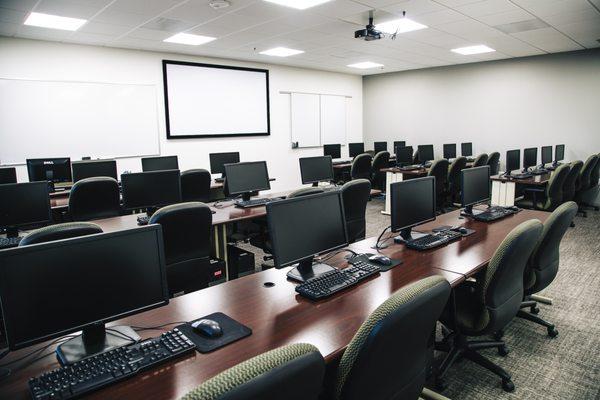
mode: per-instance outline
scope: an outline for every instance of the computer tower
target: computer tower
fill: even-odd
[[[221,283],[225,282],[226,280],[225,261],[218,259],[211,259],[209,262],[209,286],[214,286]]]
[[[255,257],[254,253],[247,251],[232,244],[228,244],[227,248],[228,256],[229,279],[233,279],[254,273],[255,271]]]

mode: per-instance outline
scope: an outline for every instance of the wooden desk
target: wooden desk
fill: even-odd
[[[516,189],[516,185],[535,186],[542,187],[546,185],[550,179],[552,173],[549,173],[541,175],[535,175],[526,179],[516,179],[504,176],[505,175],[495,175],[490,178],[492,182],[492,204],[503,206],[510,206],[514,205]]]
[[[428,168],[424,168],[413,170],[402,170],[396,167],[391,168],[385,168],[380,170],[386,173],[386,189],[385,193],[390,193],[390,184],[398,182],[408,179],[426,176],[428,172]],[[391,196],[387,195],[385,201],[385,207],[381,214],[390,215],[391,213]]]

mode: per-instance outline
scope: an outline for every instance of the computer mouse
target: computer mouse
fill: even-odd
[[[468,230],[467,229],[463,227],[460,227],[456,230],[460,233],[463,234],[467,234],[468,232]]]
[[[388,257],[383,255],[374,255],[369,257],[369,261],[370,261],[377,264],[388,266],[392,264],[392,260]]]
[[[222,336],[223,332],[221,327],[219,323],[213,320],[207,319],[201,319],[194,322],[191,325],[194,331],[205,337],[210,338],[216,338]]]

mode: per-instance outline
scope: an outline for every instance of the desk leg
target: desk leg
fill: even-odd
[[[391,215],[391,194],[390,187],[392,183],[399,182],[403,180],[403,173],[397,173],[391,172],[387,171],[386,174],[386,185],[385,208],[381,213],[385,215]]]
[[[216,257],[223,260],[225,263],[225,278],[227,282],[229,279],[229,266],[227,256],[227,224],[220,224],[215,226],[214,227],[214,239],[213,243],[214,247],[214,252]]]
[[[508,182],[492,181],[492,205],[496,205],[506,207],[514,205],[515,193],[515,182]]]

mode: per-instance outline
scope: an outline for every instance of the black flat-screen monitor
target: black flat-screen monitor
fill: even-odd
[[[48,181],[54,183],[72,182],[71,167],[71,163],[70,158],[48,158],[46,159],[27,159],[26,161],[29,179],[30,182],[43,181]]]
[[[526,169],[537,165],[537,148],[526,148],[525,150],[524,148],[523,161],[523,168]]]
[[[301,176],[302,184],[316,184],[319,182],[330,182],[334,179],[332,161],[331,156],[318,156],[314,157],[299,158]]]
[[[17,183],[16,172],[16,168],[12,167],[7,167],[5,168],[0,168],[0,184]]]
[[[211,173],[214,174],[224,174],[225,170],[224,165],[227,164],[240,163],[240,152],[224,152],[222,153],[213,153],[209,154]]]
[[[331,156],[332,159],[337,159],[341,158],[341,144],[325,144],[323,147],[324,156]]]
[[[109,177],[118,180],[117,169],[117,164],[115,160],[99,160],[95,161],[76,161],[72,163],[72,169],[73,183],[83,179],[93,177]]]
[[[556,162],[564,160],[565,144],[555,145],[555,156],[554,161]]]
[[[22,183],[4,184],[0,185],[0,228],[6,228],[8,236],[17,236],[19,227],[25,227],[46,224],[51,221],[51,210],[48,185],[46,182],[30,182]]]
[[[467,143],[461,143],[461,156],[465,157],[469,157],[473,155],[473,150],[471,141]]]
[[[489,201],[490,197],[490,166],[481,166],[483,167],[466,168],[461,171],[461,205],[466,208],[465,212],[468,214],[473,214],[472,206],[481,203]]]
[[[548,164],[552,162],[552,146],[543,146],[541,149],[541,164],[544,165]]]
[[[142,171],[145,172],[165,170],[175,170],[179,169],[178,160],[178,156],[161,156],[159,157],[147,157],[141,159],[142,163]]]
[[[424,163],[428,161],[434,160],[434,150],[433,145],[429,144],[431,145],[419,145],[417,150],[418,152],[418,158],[421,163]]]
[[[452,159],[456,158],[456,144],[444,144],[443,147],[443,157],[446,159]]]
[[[233,195],[243,194],[246,200],[249,199],[249,194],[256,191],[266,190],[270,190],[270,183],[266,161],[259,161],[257,162],[245,162],[225,165],[226,183],[230,194]]]
[[[516,149],[517,150],[511,150],[507,151],[506,156],[506,173],[510,175],[511,171],[520,169],[520,150]]]
[[[359,155],[364,153],[364,143],[349,143],[349,157],[353,158]]]
[[[406,147],[406,141],[394,141],[394,154],[397,153],[397,149],[400,148]]]
[[[180,170],[162,170],[147,172],[122,174],[121,179],[123,200],[124,208],[130,210],[134,209],[153,208],[160,207],[181,202],[180,174]]]
[[[412,164],[413,160],[413,147],[411,146],[404,146],[406,147],[397,148],[396,153],[396,162],[398,166],[408,165]]]
[[[435,177],[427,177],[412,179],[390,184],[391,200],[391,228],[393,232],[401,232],[401,236],[406,240],[410,240],[411,236],[411,228],[424,223],[435,220],[436,201],[435,196]]]
[[[374,150],[375,154],[376,154],[383,151],[387,151],[387,142],[383,141],[378,141],[380,142],[374,142]]]
[[[319,194],[299,197],[266,204],[267,212],[268,227],[272,242],[272,249],[276,268],[282,268],[293,264],[300,263],[299,267],[287,275],[292,278],[301,281],[332,268],[320,263],[313,267],[313,256],[332,251],[347,245],[348,241],[344,211],[341,195],[339,191],[332,191]]]
[[[105,335],[111,335],[111,331],[104,331],[104,324],[131,315],[168,304],[168,295],[161,228],[157,224],[144,227],[110,233],[92,235],[26,246],[0,251],[0,296],[9,349],[14,350],[83,330],[83,337],[71,339],[71,344],[84,341],[91,348],[104,346]],[[97,342],[89,343],[94,334],[100,332]],[[57,350],[61,362],[65,364],[64,354]]]

